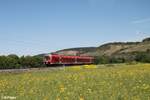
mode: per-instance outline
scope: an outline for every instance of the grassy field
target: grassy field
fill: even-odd
[[[59,69],[47,70],[18,73],[0,73],[0,100],[3,99],[7,99],[7,100],[11,99],[20,100],[150,100],[150,64],[139,64],[133,65],[123,64],[119,64],[117,65],[90,65],[78,66],[70,67]]]

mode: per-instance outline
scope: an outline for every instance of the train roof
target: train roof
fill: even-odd
[[[94,57],[92,56],[84,56],[72,55],[65,55],[54,53],[49,54],[47,55],[55,55],[62,56],[75,57]]]

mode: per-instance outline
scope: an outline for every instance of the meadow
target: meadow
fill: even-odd
[[[150,64],[114,64],[112,65],[88,65],[69,67],[54,69],[45,70],[33,71],[18,73],[0,73],[0,99],[4,99],[25,100],[150,100]],[[6,98],[8,97],[15,97],[13,98]]]

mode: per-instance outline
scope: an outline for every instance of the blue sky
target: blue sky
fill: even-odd
[[[150,0],[0,0],[0,55],[14,54],[23,55],[34,55],[42,53],[46,53],[66,48],[77,47],[98,46],[105,43],[116,41],[139,41],[146,37],[150,37]]]

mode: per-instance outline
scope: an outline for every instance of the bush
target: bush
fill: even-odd
[[[26,56],[18,57],[17,55],[11,54],[12,55],[4,56],[0,56],[0,69],[11,69],[18,68],[16,69],[21,68],[26,68],[39,67],[43,67],[44,66],[43,63],[43,58],[39,56]]]

